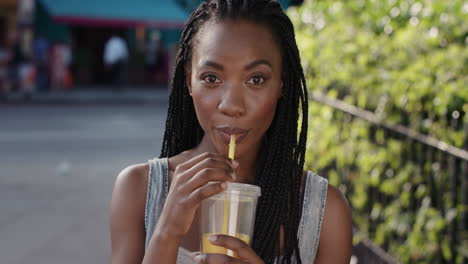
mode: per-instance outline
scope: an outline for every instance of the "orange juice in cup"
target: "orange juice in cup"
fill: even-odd
[[[213,253],[224,254],[236,257],[233,251],[212,244],[208,239],[209,235],[222,234],[233,236],[238,238],[250,245],[253,232],[257,200],[260,195],[260,188],[254,185],[237,183],[227,183],[227,189],[223,192],[207,199],[202,202],[201,209],[201,229],[202,235],[201,248],[203,253]]]

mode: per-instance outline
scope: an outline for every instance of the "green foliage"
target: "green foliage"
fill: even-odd
[[[426,134],[461,148],[468,146],[468,134],[465,129],[468,125],[468,36],[468,3],[462,0],[441,1],[425,0],[351,0],[345,1],[313,0],[306,1],[300,8],[290,8],[288,12],[296,27],[296,35],[310,92],[317,91],[375,113],[384,121],[401,124],[421,133]],[[386,249],[403,263],[432,263],[439,262],[462,263],[460,255],[467,255],[468,249],[466,240],[455,248],[458,258],[453,257],[448,232],[449,226],[460,217],[463,207],[451,203],[446,169],[441,168],[440,162],[427,161],[423,165],[410,161],[411,155],[421,155],[425,152],[406,141],[392,139],[365,121],[357,119],[323,104],[310,101],[308,150],[306,164],[307,168],[326,174],[332,183],[344,191],[353,208],[353,220],[362,232],[354,241],[359,241],[359,237],[366,236]],[[439,194],[434,198],[434,188],[428,180],[431,176]],[[434,204],[438,204],[447,209],[442,213]]]

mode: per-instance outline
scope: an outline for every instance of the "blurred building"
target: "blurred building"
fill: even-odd
[[[34,0],[2,0],[0,3],[0,95],[11,90],[17,90],[31,93],[34,87],[33,79],[34,75],[34,68],[32,62],[32,56],[33,22],[32,18],[34,13]]]
[[[81,0],[77,1],[61,0],[0,0],[0,91],[48,91],[55,89],[69,89],[75,87],[112,87],[112,74],[104,64],[103,55],[106,42],[114,36],[122,37],[128,46],[129,56],[125,69],[125,79],[129,86],[168,86],[175,59],[176,47],[184,25],[191,12],[202,0]],[[301,3],[301,0],[279,0],[284,8]],[[12,77],[5,82],[6,76]]]
[[[71,47],[70,70],[74,84],[85,86],[104,86],[110,83],[110,77],[102,59],[105,43],[113,36],[119,36],[126,40],[130,55],[127,67],[127,82],[133,85],[139,85],[168,84],[168,78],[175,54],[175,47],[181,33],[182,28],[188,16],[188,12],[181,7],[173,0],[82,0],[78,1],[36,0],[35,27],[36,35],[41,35],[46,37],[52,45],[56,43],[64,43]]]

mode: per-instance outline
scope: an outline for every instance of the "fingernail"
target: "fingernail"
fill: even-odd
[[[221,185],[221,186],[223,189],[227,189],[227,183],[225,182],[224,181]]]
[[[217,235],[212,235],[208,237],[208,240],[211,242],[216,242],[218,238]]]
[[[201,255],[197,255],[193,258],[196,263],[201,263],[202,258]]]
[[[201,252],[197,251],[195,252],[193,252],[190,254],[192,258],[195,262],[199,262],[201,259]]]

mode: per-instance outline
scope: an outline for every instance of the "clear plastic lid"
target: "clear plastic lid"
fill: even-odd
[[[229,195],[232,191],[239,191],[239,195],[246,197],[257,198],[261,196],[261,188],[258,186],[249,184],[239,183],[227,182],[227,187],[225,191],[220,194],[213,196],[217,198],[221,198],[225,195]],[[212,183],[216,183],[214,182],[209,182]]]
[[[257,197],[261,196],[261,188],[258,186],[249,184],[239,183],[228,182],[226,191],[234,190],[238,190],[239,191],[244,195],[254,196]]]

